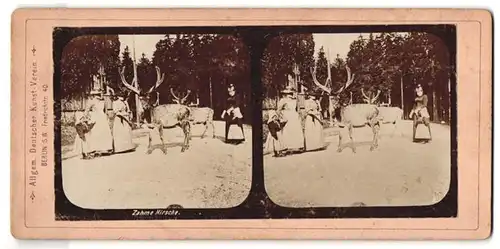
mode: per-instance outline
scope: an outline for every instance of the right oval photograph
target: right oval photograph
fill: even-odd
[[[452,126],[452,80],[455,70],[452,55],[445,42],[439,37],[427,32],[385,32],[381,33],[304,33],[282,34],[271,39],[263,54],[262,61],[263,160],[265,190],[271,201],[280,206],[291,208],[334,207],[386,207],[431,206],[443,200],[450,189],[452,168]]]

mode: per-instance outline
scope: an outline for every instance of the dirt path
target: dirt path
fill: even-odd
[[[407,121],[400,127],[404,134],[390,137],[391,129],[387,126],[383,127],[379,148],[374,152],[369,152],[370,129],[355,129],[355,139],[360,144],[355,155],[348,147],[342,153],[336,153],[338,136],[330,135],[326,138],[331,145],[324,151],[306,153],[280,158],[275,158],[269,155],[264,157],[264,169],[266,190],[273,201],[280,205],[291,207],[324,206],[349,206],[358,201],[370,206],[426,205],[436,203],[447,193],[450,180],[450,130],[448,126],[433,124],[433,141],[429,144],[416,144],[411,142],[411,124]],[[180,153],[180,147],[170,147],[166,156],[157,150],[150,155],[145,155],[147,136],[140,136],[134,139],[139,146],[135,152],[85,160],[74,157],[63,161],[63,185],[65,193],[72,202],[81,207],[98,209],[141,208],[163,208],[175,203],[187,208],[226,208],[238,205],[248,196],[251,182],[251,129],[246,127],[247,142],[236,146],[223,143],[219,138],[193,138],[190,149],[184,153]],[[180,130],[172,130],[167,134],[169,143],[177,144],[182,141]],[[224,128],[222,123],[216,123],[216,136],[222,137]],[[201,128],[197,127],[192,129],[195,135],[201,133]],[[329,135],[336,131],[327,131]]]
[[[139,146],[135,152],[114,155],[88,160],[82,160],[78,157],[73,157],[62,162],[63,188],[68,198],[76,205],[87,208],[99,209],[140,208],[164,208],[172,204],[179,204],[186,208],[225,208],[235,206],[243,202],[249,193],[251,177],[251,130],[246,128],[247,142],[238,146],[226,144],[218,138],[193,138],[189,150],[181,154],[180,147],[170,147],[166,156],[159,149],[149,155],[145,154],[147,142],[147,137],[143,136],[133,139]],[[170,144],[181,144],[182,138],[180,130],[168,130],[167,136]],[[222,123],[216,123],[216,136],[222,136],[224,128]],[[193,127],[193,134],[201,134],[201,127]]]
[[[392,132],[390,127],[384,125],[378,150],[369,152],[369,142],[372,134],[369,129],[355,129],[355,139],[360,144],[355,155],[348,147],[340,153],[336,152],[338,141],[338,136],[331,136],[327,138],[331,145],[324,151],[304,153],[280,158],[265,156],[264,163],[265,185],[270,198],[277,204],[290,207],[331,206],[349,206],[357,202],[361,202],[369,206],[428,205],[440,201],[448,191],[450,180],[450,127],[437,124],[433,125],[433,141],[428,144],[417,144],[411,142],[411,123],[406,122],[400,127],[403,132],[403,136],[397,133],[394,137],[387,136]]]

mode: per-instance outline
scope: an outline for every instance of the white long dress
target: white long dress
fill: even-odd
[[[132,139],[132,132],[131,127],[129,123],[129,113],[128,115],[129,110],[127,104],[123,101],[117,100],[113,102],[113,110],[115,114],[113,125],[113,138],[114,152],[116,153],[128,151],[134,149],[134,145]]]
[[[101,100],[95,99],[90,101],[88,108],[90,111],[90,115],[91,119],[95,124],[88,134],[91,150],[92,151],[100,153],[107,153],[113,150],[113,140],[111,130],[109,123],[107,114],[105,112],[105,102]]]
[[[305,123],[305,132],[304,130],[305,138],[305,147],[306,151],[318,150],[325,146],[323,134],[323,129],[321,121],[321,116],[318,103],[311,99],[305,100],[305,108],[307,113]]]
[[[304,148],[304,138],[302,126],[300,116],[296,110],[297,104],[296,100],[289,98],[284,98],[279,101],[278,106],[278,112],[280,112],[283,117],[287,121],[283,128],[281,132],[282,136],[282,144],[286,150],[300,150]]]

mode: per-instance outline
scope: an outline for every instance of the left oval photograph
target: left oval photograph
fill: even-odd
[[[63,192],[68,201],[81,208],[98,210],[121,209],[155,209],[171,207],[202,209],[233,208],[244,202],[250,192],[252,168],[250,58],[246,45],[235,36],[223,34],[106,34],[76,36],[59,49],[61,54],[54,82],[57,93],[55,126],[56,140],[56,163],[60,168],[56,170],[56,176],[61,178],[62,186],[56,185],[56,191]]]

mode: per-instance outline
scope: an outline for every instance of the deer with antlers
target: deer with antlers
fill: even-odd
[[[393,124],[393,131],[391,134],[391,138],[399,127],[398,126],[399,122],[403,119],[403,110],[400,108],[391,106],[390,99],[389,97],[389,103],[382,103],[378,104],[377,101],[379,96],[381,92],[379,89],[376,94],[372,94],[369,96],[365,93],[362,87],[361,91],[364,101],[368,104],[377,104],[379,112],[379,119],[381,124]],[[401,136],[404,134],[400,131]]]
[[[187,106],[180,104],[170,104],[158,105],[159,102],[158,97],[154,103],[149,95],[163,83],[164,79],[164,74],[161,73],[159,67],[156,66],[157,79],[155,84],[147,91],[143,92],[134,86],[138,77],[134,77],[132,84],[128,83],[124,75],[124,66],[120,72],[119,72],[123,85],[139,96],[140,102],[136,105],[143,111],[151,111],[151,124],[147,127],[157,129],[158,131],[161,142],[161,149],[166,155],[165,139],[164,141],[163,130],[178,127],[182,128],[184,135],[184,140],[181,151],[182,153],[189,148],[190,132],[190,124],[189,120],[190,114],[190,110]],[[150,135],[147,153],[151,153],[153,149],[152,138]]]
[[[354,145],[354,140],[352,135],[354,127],[363,127],[367,125],[372,128],[373,136],[372,143],[370,149],[372,151],[378,147],[378,138],[380,126],[379,121],[379,111],[376,105],[372,104],[349,104],[343,107],[340,102],[340,94],[351,85],[354,80],[355,75],[351,73],[350,69],[346,64],[347,80],[339,90],[335,91],[331,88],[331,73],[330,62],[327,57],[327,70],[328,76],[325,83],[321,84],[316,77],[316,67],[311,70],[314,84],[328,95],[329,99],[329,107],[330,117],[332,117],[336,109],[340,107],[340,121],[339,126],[342,128],[347,128],[352,151],[355,153],[356,149]],[[343,150],[342,144],[343,136],[343,132],[339,132],[338,153]]]
[[[189,120],[192,125],[196,125],[200,124],[205,126],[205,129],[202,134],[200,138],[204,138],[206,133],[211,126],[212,130],[212,138],[216,137],[215,136],[215,130],[213,121],[214,111],[212,108],[206,107],[199,107],[199,100],[200,99],[196,98],[196,103],[192,103],[188,104],[189,110],[190,108],[190,113]],[[172,88],[170,88],[170,92],[174,102],[180,105],[186,105],[186,101],[191,91],[187,90],[186,94],[181,98],[177,96],[174,92]]]

